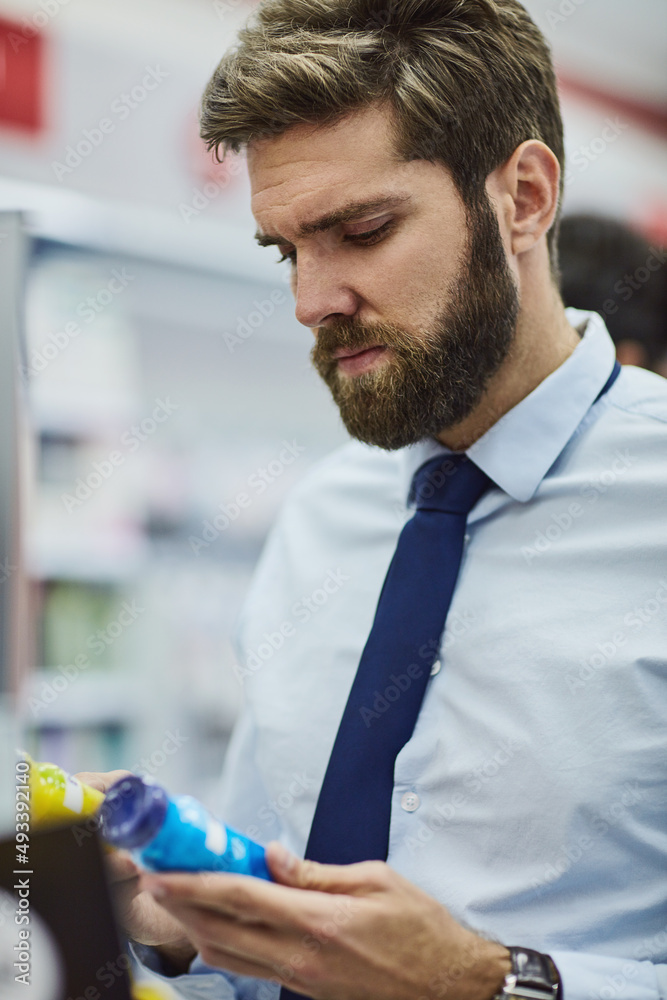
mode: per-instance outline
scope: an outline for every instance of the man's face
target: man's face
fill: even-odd
[[[298,320],[313,330],[316,340],[312,355],[314,365],[331,390],[349,433],[358,439],[388,449],[397,449],[456,425],[475,409],[491,376],[499,369],[513,342],[519,308],[518,295],[491,205],[486,199],[467,212],[446,167],[419,159],[407,163],[397,158],[388,111],[374,106],[349,116],[330,129],[299,125],[278,137],[251,142],[247,153],[254,212],[262,245],[275,244],[292,260],[292,283]]]

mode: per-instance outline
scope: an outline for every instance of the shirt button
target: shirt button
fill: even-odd
[[[413,812],[417,810],[420,804],[420,798],[415,792],[407,792],[402,795],[401,804],[402,808],[407,812]]]
[[[441,662],[438,658],[433,664],[431,670],[431,676],[437,675],[440,671],[442,666]]]
[[[464,536],[464,543],[467,545],[470,541],[470,534],[467,534],[467,532]]]

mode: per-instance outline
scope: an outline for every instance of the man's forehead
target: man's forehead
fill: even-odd
[[[402,161],[396,151],[389,117],[380,109],[372,108],[350,114],[333,124],[324,126],[299,125],[275,137],[258,139],[249,144],[247,154],[253,213],[261,227],[263,214],[271,215],[296,208],[302,223],[314,222],[320,213],[345,208],[355,194],[362,200],[370,200],[378,190],[388,187],[388,177]]]

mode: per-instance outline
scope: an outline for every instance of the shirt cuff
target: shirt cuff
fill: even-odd
[[[203,967],[197,957],[192,962],[187,973],[175,974],[158,950],[129,940],[127,944],[129,954],[132,961],[134,974],[137,978],[148,973],[151,980],[165,983],[176,996],[182,1000],[237,1000],[237,993],[232,984],[226,977],[223,971],[214,971],[207,967]]]
[[[614,1000],[667,1000],[667,966],[654,964],[648,961],[639,961],[596,954],[545,949],[551,957],[559,972],[562,985],[562,1000],[603,1000],[608,997]]]

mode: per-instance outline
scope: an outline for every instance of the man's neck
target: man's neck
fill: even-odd
[[[470,415],[460,422],[436,435],[437,440],[453,451],[465,451],[480,438],[506,413],[532,392],[544,379],[559,367],[573,352],[580,340],[580,335],[567,320],[559,297],[545,319],[544,312],[540,319],[522,310],[518,320],[516,337],[510,352],[500,368],[490,381],[480,403]]]

